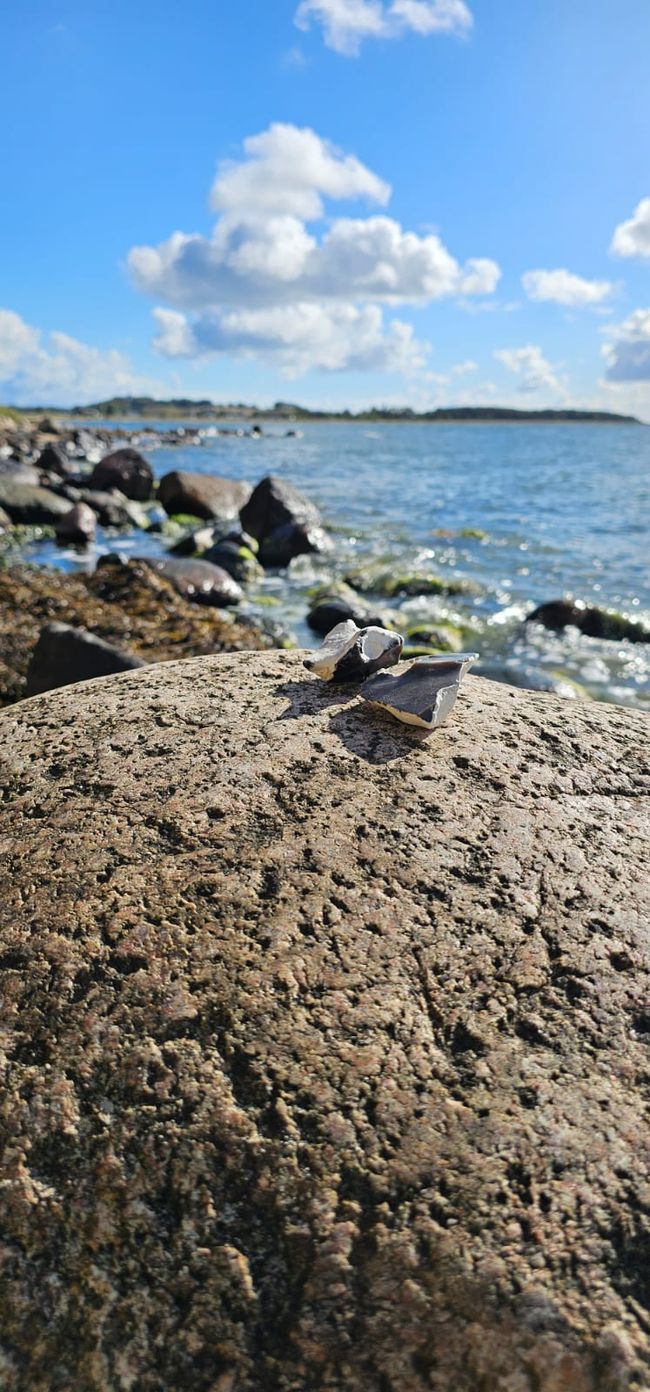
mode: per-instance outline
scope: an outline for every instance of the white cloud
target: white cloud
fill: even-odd
[[[620,257],[631,258],[650,259],[650,198],[644,198],[638,205],[631,219],[620,224],[615,230],[611,246],[612,253]]]
[[[158,309],[153,312],[159,330],[154,343],[159,352],[167,356],[201,357],[220,352],[250,357],[262,356],[289,377],[295,378],[313,369],[341,371],[413,372],[424,365],[429,345],[416,340],[411,326],[398,320],[385,324],[381,308],[376,305],[358,306],[348,305],[322,306],[311,302],[258,309],[241,309],[220,313],[207,311],[192,322],[176,311]]]
[[[609,381],[615,383],[650,382],[650,309],[637,309],[622,323],[607,330],[608,339],[602,351],[606,361],[606,376]]]
[[[128,359],[115,349],[101,350],[83,343],[62,332],[55,331],[45,336],[37,329],[30,326],[14,311],[0,308],[0,400],[17,405],[34,404],[81,404],[116,394],[160,391],[161,384],[135,374]]]
[[[308,226],[324,220],[326,200],[369,200],[383,207],[390,199],[391,187],[354,157],[343,154],[313,132],[286,125],[277,125],[245,142],[243,159],[220,165],[210,199],[219,216],[212,237],[177,232],[157,247],[135,247],[128,260],[136,286],[184,315],[196,315],[194,320],[161,312],[156,346],[168,355],[213,352],[254,352],[285,364],[285,370],[295,372],[299,363],[325,366],[380,361],[382,353],[346,341],[351,331],[385,338],[385,360],[406,359],[422,354],[423,345],[415,345],[410,329],[396,320],[385,325],[380,306],[423,305],[445,297],[491,295],[499,282],[500,268],[488,258],[473,258],[460,265],[436,234],[418,235],[385,214],[332,218],[319,234]],[[314,350],[310,355],[304,342],[303,326],[314,324]],[[294,355],[286,336],[295,333]],[[333,339],[337,333],[342,340],[335,349]]]
[[[563,269],[555,270],[535,270],[525,273],[522,278],[522,284],[530,300],[541,302],[553,302],[564,306],[577,307],[599,304],[613,293],[615,288],[612,282],[586,279]]]
[[[358,54],[363,41],[370,38],[395,39],[410,31],[421,36],[444,33],[462,35],[470,30],[473,23],[472,14],[464,0],[391,0],[390,4],[379,0],[301,0],[295,16],[295,22],[300,29],[307,30],[313,22],[322,25],[326,44],[337,52],[350,56]]]
[[[518,390],[523,393],[549,392],[564,397],[566,393],[564,384],[557,374],[557,368],[545,358],[540,347],[535,345],[529,345],[518,348],[501,349],[494,352],[494,358],[519,379]]]

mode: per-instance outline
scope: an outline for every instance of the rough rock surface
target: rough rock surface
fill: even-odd
[[[251,489],[249,484],[211,475],[180,471],[171,471],[161,479],[158,489],[159,501],[169,515],[186,514],[208,520],[214,518],[228,520],[236,517],[240,509],[250,496]]]
[[[288,481],[270,474],[262,479],[240,511],[241,526],[258,540],[264,539],[280,528],[290,525],[308,528],[321,528],[321,516],[316,506]]]
[[[427,741],[301,673],[301,656],[265,653],[172,664],[36,698],[0,716],[3,1048],[0,1359],[3,1392],[549,1392],[618,1392],[650,1386],[650,1182],[646,1141],[650,1078],[644,794],[647,790],[648,721],[639,713],[520,692],[468,678],[448,725]]]

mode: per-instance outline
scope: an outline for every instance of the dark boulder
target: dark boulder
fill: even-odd
[[[173,471],[163,476],[158,488],[158,497],[168,516],[185,515],[205,519],[236,519],[240,509],[250,496],[250,485],[217,476],[180,471]]]
[[[262,568],[252,551],[248,547],[228,538],[224,538],[203,554],[203,559],[222,568],[236,581],[240,584],[248,584],[259,578],[264,574]]]
[[[64,448],[59,444],[50,442],[45,447],[38,459],[35,466],[40,473],[51,474],[60,477],[64,477],[69,473],[70,463],[70,457]]]
[[[41,483],[41,476],[39,470],[31,464],[17,459],[0,460],[0,486],[7,483],[23,484],[32,487],[39,487]]]
[[[367,611],[343,598],[334,596],[320,600],[308,613],[307,622],[312,631],[325,637],[336,625],[350,620],[360,629],[369,626],[385,627],[385,616]]]
[[[227,607],[237,605],[242,598],[242,592],[239,586],[225,570],[204,560],[187,560],[169,557],[161,558],[138,558],[144,560],[155,571],[170,581],[182,597],[193,602],[216,607]]]
[[[55,524],[56,540],[61,545],[70,544],[85,547],[95,541],[97,521],[94,511],[84,502],[78,502]]]
[[[28,669],[26,695],[31,696],[64,686],[145,666],[139,659],[104,641],[83,629],[60,623],[50,623],[42,629]]]
[[[4,531],[10,528],[12,524],[9,515],[0,506],[0,531]]]
[[[135,449],[128,447],[117,450],[106,456],[94,466],[89,482],[89,487],[104,490],[116,488],[128,498],[138,502],[145,502],[152,498],[154,490],[154,477],[151,467],[145,458]]]
[[[306,554],[319,554],[329,549],[330,543],[324,530],[320,526],[291,523],[285,523],[263,538],[260,545],[260,560],[266,568],[283,568],[288,566],[293,558]]]
[[[111,492],[90,489],[81,491],[78,495],[78,500],[90,507],[95,514],[101,527],[121,529],[136,526],[142,526],[142,517],[139,505],[134,503],[116,490]]]
[[[55,525],[70,509],[70,501],[41,486],[12,481],[10,477],[4,478],[0,475],[0,505],[8,514],[14,523],[26,525]]]
[[[257,486],[240,512],[242,527],[260,541],[273,533],[289,524],[309,528],[320,528],[321,518],[317,508],[289,482],[274,476],[267,476]]]
[[[582,602],[569,599],[563,599],[546,603],[540,606],[527,616],[526,623],[536,622],[553,631],[561,631],[567,627],[574,627],[588,637],[613,641],[650,642],[650,629],[645,625],[616,612],[593,606],[588,606]]]

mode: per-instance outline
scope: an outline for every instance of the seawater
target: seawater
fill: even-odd
[[[353,424],[335,423],[304,424],[298,437],[287,438],[281,426],[269,425],[261,438],[216,435],[198,446],[146,451],[158,477],[174,468],[255,481],[271,472],[291,481],[318,505],[335,544],[328,556],[299,558],[286,573],[271,573],[247,599],[244,609],[279,621],[302,647],[319,643],[306,625],[310,589],[368,562],[380,562],[400,573],[417,568],[476,581],[481,590],[474,599],[427,598],[373,602],[373,608],[397,608],[403,625],[449,621],[471,626],[486,671],[525,685],[558,687],[570,696],[576,682],[594,698],[650,707],[650,645],[591,640],[570,629],[558,635],[523,621],[536,604],[567,595],[650,622],[648,522],[650,515],[650,429],[642,426]],[[126,554],[161,554],[165,541],[135,534],[100,537],[98,551],[113,550]],[[68,568],[80,564],[73,554],[42,546],[29,557]]]

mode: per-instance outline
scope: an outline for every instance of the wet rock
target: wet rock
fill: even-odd
[[[221,540],[221,529],[217,527],[206,526],[183,533],[169,548],[170,555],[184,557],[201,557]],[[167,526],[172,527],[176,524],[168,522]]]
[[[168,579],[182,597],[193,602],[216,607],[227,607],[237,605],[243,598],[241,588],[225,570],[202,559],[196,560],[167,557],[163,558],[142,557],[141,559],[159,574]]]
[[[154,496],[154,476],[150,465],[138,450],[127,447],[112,452],[96,463],[89,478],[89,486],[103,491],[117,489],[127,498],[137,502],[146,502]]]
[[[648,1156],[639,1121],[648,1102],[648,882],[642,797],[648,722],[641,712],[561,701],[467,678],[458,720],[428,743],[305,678],[299,655],[262,653],[173,663],[38,698],[2,715],[0,828],[4,877],[0,916],[4,1059],[0,1119],[3,1260],[10,1265],[0,1305],[3,1392],[298,1392],[643,1392],[650,1370]]]
[[[275,476],[267,476],[256,486],[246,504],[239,510],[243,528],[260,541],[288,526],[309,529],[320,529],[322,525],[320,514],[314,504],[297,490],[292,484]]]
[[[263,577],[263,570],[252,551],[248,547],[228,538],[225,538],[203,553],[202,559],[225,570],[236,581],[241,585],[249,584]]]
[[[260,560],[266,568],[285,568],[290,564],[291,560],[301,555],[322,553],[330,548],[329,538],[321,527],[291,523],[287,523],[277,528],[260,542]]]
[[[432,731],[444,723],[455,705],[462,678],[479,655],[475,654],[459,654],[455,657],[425,657],[417,660],[406,670],[396,675],[378,675],[365,682],[360,693],[364,700],[390,714],[402,723]]]
[[[445,576],[419,570],[400,572],[385,568],[370,565],[358,568],[347,575],[346,580],[352,587],[361,593],[378,594],[391,598],[399,596],[410,597],[425,595],[474,596],[480,593],[480,587],[474,582],[464,577]]]
[[[551,630],[560,631],[567,627],[575,627],[588,637],[615,641],[650,642],[650,629],[644,624],[619,613],[569,599],[564,599],[543,604],[527,616],[526,622],[536,622]]]
[[[307,616],[307,623],[314,632],[324,636],[340,623],[353,622],[357,628],[386,626],[386,615],[364,608],[350,589],[350,598],[335,594],[330,596],[325,592],[321,591],[318,598],[314,603]]]
[[[97,523],[95,513],[86,503],[78,502],[64,516],[57,521],[55,528],[56,539],[59,545],[73,545],[83,547],[90,545],[95,539]]]
[[[40,473],[51,474],[58,477],[64,477],[70,472],[70,456],[61,444],[52,442],[47,444],[36,461],[35,467]]]
[[[434,651],[460,653],[464,647],[462,630],[455,626],[450,624],[425,625],[417,624],[407,629],[407,637],[409,645],[428,648]]]
[[[30,696],[75,683],[139,668],[144,665],[139,659],[100,639],[87,631],[61,623],[56,622],[47,625],[42,629],[27,672],[26,695]]]
[[[14,523],[25,525],[55,525],[70,509],[70,501],[60,497],[52,491],[42,487],[13,481],[10,477],[5,478],[0,475],[0,505],[8,514]]]
[[[0,531],[5,531],[12,526],[11,520],[7,512],[0,508]]]
[[[338,624],[328,635],[320,650],[304,659],[304,666],[309,671],[325,680],[345,683],[359,681],[382,668],[389,667],[399,662],[404,641],[399,634],[375,627],[358,629],[352,621]]]
[[[173,471],[163,476],[158,488],[158,499],[169,516],[181,514],[206,519],[231,519],[237,517],[240,509],[250,496],[251,490],[249,484],[215,476],[181,471]]]
[[[39,431],[43,434],[52,435],[56,436],[60,434],[60,429],[58,424],[49,417],[46,416],[39,419],[38,424]]]
[[[125,529],[136,526],[141,528],[147,525],[147,515],[141,507],[116,491],[88,490],[77,491],[78,500],[91,508],[101,526],[105,528]]]
[[[0,487],[6,484],[21,484],[31,487],[41,487],[41,476],[38,470],[31,464],[15,459],[0,460]]]

